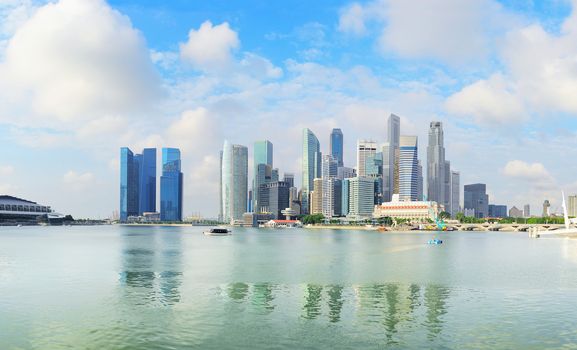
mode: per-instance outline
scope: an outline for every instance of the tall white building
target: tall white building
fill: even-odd
[[[442,122],[431,122],[428,136],[427,159],[427,196],[429,201],[434,201],[440,204],[446,203],[445,196],[445,173],[446,171],[444,141]]]
[[[322,158],[322,213],[325,218],[332,218],[335,214],[335,179],[337,178],[338,160],[331,155],[324,155]],[[337,197],[340,199],[340,196]]]
[[[450,186],[451,190],[451,203],[450,205],[451,209],[450,213],[453,218],[461,211],[460,200],[460,172],[456,171],[451,171],[451,182]]]
[[[349,179],[348,190],[349,199],[348,204],[348,216],[354,218],[367,218],[371,217],[374,209],[374,186],[375,182],[373,178],[367,177],[356,177]]]
[[[306,128],[303,131],[303,144],[302,167],[302,191],[301,214],[309,214],[309,199],[310,191],[314,191],[314,178],[321,178],[321,157],[320,144],[314,133],[310,129]]]
[[[243,220],[243,214],[247,211],[248,187],[248,148],[245,146],[232,144],[225,140],[222,155],[222,202],[223,220],[227,222],[235,220]]]
[[[377,152],[377,143],[373,141],[365,140],[357,140],[357,176],[367,176],[367,168],[369,160],[372,160]]]
[[[384,190],[383,197],[384,202],[392,200],[392,194],[399,193],[399,185],[398,181],[399,177],[399,160],[400,152],[399,154],[400,134],[400,118],[394,114],[391,114],[388,119],[387,124],[387,143],[383,150],[383,171],[384,177],[383,182],[387,182],[387,185],[383,185],[383,188],[389,190]],[[384,172],[385,166],[388,170],[388,172]],[[387,156],[385,156],[385,147],[387,152]],[[385,164],[385,158],[387,158],[387,163]]]
[[[401,136],[400,139],[399,174],[399,196],[401,201],[418,201],[418,140],[417,136]]]
[[[577,195],[571,195],[573,196],[568,196],[568,200],[567,205],[568,216],[577,217]]]

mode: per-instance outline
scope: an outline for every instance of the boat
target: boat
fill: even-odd
[[[226,228],[213,228],[208,231],[203,231],[204,235],[211,236],[224,236],[231,235],[231,230],[230,230]]]
[[[440,239],[435,238],[430,240],[429,239],[428,244],[433,245],[438,245],[443,244],[443,241]]]

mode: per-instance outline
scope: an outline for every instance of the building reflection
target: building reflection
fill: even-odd
[[[276,306],[273,304],[274,298],[273,291],[274,287],[271,283],[258,283],[253,286],[253,305],[261,311],[268,313],[272,312]]]
[[[323,287],[319,285],[307,284],[305,291],[305,303],[303,307],[303,313],[302,317],[306,319],[314,319],[321,315],[321,309],[322,293]]]
[[[449,296],[449,289],[440,285],[429,285],[425,287],[424,299],[424,303],[427,309],[425,324],[428,330],[429,339],[433,339],[442,331],[443,323],[442,316],[447,313],[446,301]]]
[[[182,283],[182,252],[180,235],[155,231],[151,232],[149,229],[140,231],[139,228],[128,228],[122,237],[123,245],[121,256],[121,270],[119,279],[126,298],[137,305],[159,303],[163,305],[172,305],[179,302],[181,297],[179,289]]]
[[[337,285],[333,285],[328,287],[328,292],[327,290],[328,297],[329,317],[329,321],[333,323],[339,322],[341,318],[341,314],[344,302],[343,293],[344,287]]]

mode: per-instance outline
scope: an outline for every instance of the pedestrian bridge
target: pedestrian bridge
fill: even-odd
[[[562,224],[509,224],[489,223],[471,224],[462,223],[458,224],[446,224],[448,230],[463,231],[492,231],[515,232],[528,232],[530,227],[538,227],[540,232],[549,231],[560,229],[566,227]]]

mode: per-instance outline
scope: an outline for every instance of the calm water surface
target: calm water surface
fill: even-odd
[[[493,349],[577,349],[577,239],[528,239],[525,234],[491,233],[441,233],[445,245],[427,246],[431,233],[382,233],[364,231],[235,229],[232,237],[204,237],[200,227],[135,227],[101,226],[97,227],[40,227],[0,228],[0,349],[284,349],[375,349],[392,348]]]

